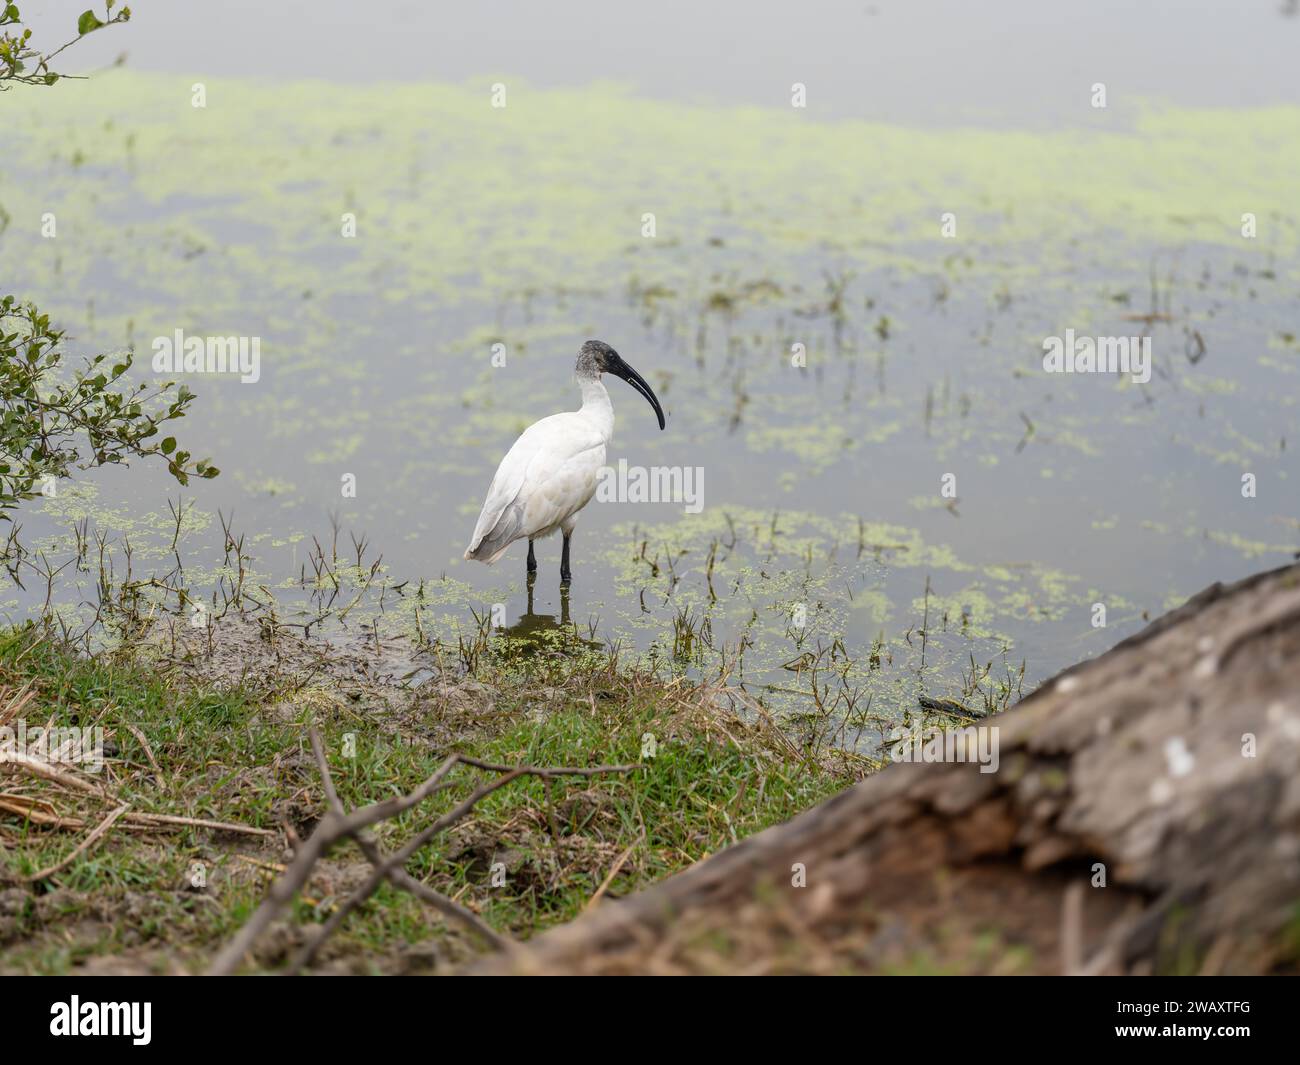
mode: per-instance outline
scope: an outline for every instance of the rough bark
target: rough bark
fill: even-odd
[[[988,725],[998,727],[1000,766],[993,774],[969,763],[895,764],[786,824],[764,831],[631,898],[613,903],[478,967],[480,972],[1094,972],[1258,972],[1296,968],[1300,933],[1300,566],[1290,566],[1225,587],[1216,584],[1106,654],[1068,669]],[[806,887],[792,886],[792,866],[806,868]]]

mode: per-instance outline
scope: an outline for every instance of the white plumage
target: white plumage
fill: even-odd
[[[612,409],[604,432],[584,405],[580,411],[553,415],[534,424],[523,433],[503,459],[493,479],[465,557],[492,563],[515,541],[522,538],[539,539],[562,527],[568,536],[578,513],[595,493],[599,471],[605,463],[606,448],[612,429]]]
[[[600,375],[608,371],[628,381],[655,409],[661,428],[665,427],[662,409],[650,386],[606,344],[589,340],[578,354],[577,373],[584,401],[578,411],[552,415],[533,424],[519,437],[498,466],[464,558],[494,563],[515,540],[530,540],[529,571],[534,570],[531,542],[561,529],[565,538],[561,577],[569,580],[568,546],[578,513],[594,495],[613,429],[613,408]]]

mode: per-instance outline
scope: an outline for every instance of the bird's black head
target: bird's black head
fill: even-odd
[[[610,345],[598,340],[588,340],[582,346],[578,354],[576,369],[579,376],[597,376],[601,373],[610,371],[611,365],[616,361],[621,361],[616,351]]]
[[[625,362],[611,346],[599,340],[587,340],[580,349],[577,360],[576,370],[579,377],[598,377],[603,373],[609,373],[624,380],[650,403],[656,414],[660,429],[664,429],[666,424],[665,415],[654,391],[641,375]]]

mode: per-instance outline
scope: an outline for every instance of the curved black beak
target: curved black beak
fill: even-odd
[[[620,357],[615,354],[607,358],[606,371],[624,380],[650,403],[656,414],[660,430],[664,430],[666,426],[665,416],[659,401],[653,390],[641,375],[630,366]]]

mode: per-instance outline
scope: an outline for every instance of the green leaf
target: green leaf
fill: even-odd
[[[78,20],[78,31],[79,35],[84,35],[102,27],[104,24],[90,9],[81,14]]]
[[[177,443],[175,437],[166,437],[161,444],[161,450],[164,455],[169,455],[175,448]]]

